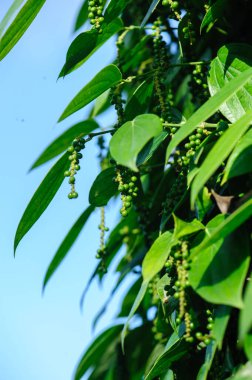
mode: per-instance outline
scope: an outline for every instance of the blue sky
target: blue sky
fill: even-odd
[[[55,138],[74,123],[83,120],[88,114],[88,107],[60,124],[56,124],[57,119],[70,100],[96,73],[114,58],[114,50],[111,43],[107,44],[81,68],[63,80],[55,81],[64,62],[66,51],[73,37],[72,32],[74,19],[81,2],[80,0],[48,0],[46,4],[30,28],[12,51],[0,64],[0,87],[1,161],[2,169],[0,173],[2,186],[0,201],[1,214],[0,221],[1,236],[0,243],[0,380],[71,380],[74,367],[84,349],[92,339],[91,330],[91,320],[106,298],[113,284],[114,277],[108,277],[101,291],[95,283],[87,296],[83,314],[79,308],[79,300],[83,289],[97,262],[94,257],[99,243],[98,213],[92,217],[71,252],[50,282],[42,298],[41,294],[43,278],[48,265],[59,245],[71,226],[88,204],[88,191],[98,171],[98,165],[95,159],[97,152],[94,144],[90,143],[86,150],[78,180],[80,198],[72,201],[67,200],[68,184],[64,183],[54,200],[38,222],[21,242],[14,260],[13,255],[13,242],[16,228],[24,210],[34,192],[52,164],[52,162],[28,174],[30,166],[46,146]],[[111,317],[117,309],[121,294],[126,290],[124,286],[113,303],[110,310],[98,326],[97,332],[109,324]],[[112,226],[119,213],[111,203],[108,215],[108,224]],[[2,0],[0,14],[1,19],[12,1]],[[111,122],[109,114],[99,119],[104,127],[109,127]]]

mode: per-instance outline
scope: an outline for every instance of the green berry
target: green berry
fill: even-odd
[[[171,8],[175,10],[176,9],[180,6],[179,5],[178,1],[174,1],[173,3],[172,1]]]
[[[195,337],[199,340],[203,339],[202,338],[202,333],[200,332],[196,332]]]
[[[172,127],[174,128],[171,128],[171,133],[173,133],[173,134],[177,132],[177,128],[176,127]]]
[[[68,198],[71,199],[73,199],[73,195],[72,192],[68,194]]]
[[[78,193],[74,191],[73,193],[72,191],[72,197],[74,198],[78,198]]]
[[[121,192],[124,190],[124,185],[120,184],[118,187],[118,191]]]
[[[212,322],[211,324],[210,322],[207,326],[208,331],[209,330],[212,330],[213,326]]]
[[[125,217],[128,215],[128,211],[124,210],[121,210],[121,214],[124,218]]]
[[[80,170],[80,165],[76,165],[74,166],[75,170],[78,170],[76,171]]]
[[[194,341],[194,338],[192,337],[187,337],[185,338],[186,342],[191,343],[195,342]]]
[[[69,171],[65,171],[64,174],[65,177],[69,177],[71,174],[71,172]]]
[[[132,176],[131,179],[131,181],[136,182],[137,181],[137,177],[136,176]]]
[[[132,202],[132,196],[128,195],[126,197],[126,201],[130,202],[131,200]]]
[[[206,338],[205,337],[204,342],[207,346],[208,345],[210,344],[211,340],[212,339]]]
[[[133,188],[135,186],[134,182],[130,182],[129,185],[130,188]]]
[[[71,146],[66,150],[70,153],[73,153],[74,152],[74,148],[75,147]]]
[[[129,185],[128,184],[124,184],[124,186],[123,184],[124,190],[128,190],[129,189]]]
[[[75,177],[74,176],[70,176],[69,179],[69,184],[74,184],[75,182]]]

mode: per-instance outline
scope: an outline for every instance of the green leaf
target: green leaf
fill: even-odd
[[[117,325],[108,329],[98,336],[87,350],[81,359],[79,363],[75,372],[74,379],[76,380],[80,380],[89,369],[95,367],[97,363],[100,359],[109,346],[114,346],[123,325]]]
[[[157,283],[156,287],[158,295],[161,301],[163,302],[164,299],[166,294],[165,289],[164,291],[165,286],[170,285],[171,281],[171,278],[166,274],[160,278]]]
[[[87,135],[91,132],[99,127],[97,123],[93,120],[89,119],[82,122],[77,123],[67,130],[56,139],[45,149],[32,166],[31,169],[33,169],[41,165],[55,157],[66,150],[72,142],[76,137],[82,137]]]
[[[115,169],[112,167],[102,171],[96,178],[90,190],[89,195],[89,202],[93,205],[99,207],[107,205],[108,201],[115,195],[118,189],[118,186],[114,179],[115,175]]]
[[[238,77],[252,66],[252,46],[239,43],[241,44],[229,44],[224,46],[218,51],[217,56],[212,62],[208,78],[209,90],[212,96],[219,92],[227,83],[232,82],[234,78]],[[219,109],[226,118],[232,122],[237,120],[252,107],[252,82],[250,81],[242,86],[230,97],[226,99]]]
[[[89,206],[80,216],[68,233],[62,242],[56,253],[53,258],[47,270],[43,283],[43,290],[44,290],[47,283],[61,263],[78,237],[85,224],[90,216],[94,210],[94,206]]]
[[[63,113],[60,117],[58,121],[61,121],[79,110],[88,104],[99,96],[105,91],[119,83],[121,81],[122,77],[121,73],[117,67],[117,66],[111,64],[107,66],[98,73],[73,99],[66,108]]]
[[[200,251],[201,251],[211,246],[217,242],[221,239],[223,239],[236,229],[249,218],[251,217],[252,213],[252,199],[250,199],[246,202],[234,212],[230,215],[224,219],[222,223],[220,223],[218,227],[214,229],[212,233],[209,233],[209,236],[203,240],[201,244],[197,247],[196,247],[194,252],[196,256]]]
[[[223,245],[221,240],[209,248],[201,250],[195,258],[191,265],[189,276],[191,285],[200,296],[209,302],[217,304],[221,304],[233,306],[239,308],[243,307],[242,296],[243,287],[250,261],[249,235],[243,229],[237,231],[226,238]]]
[[[188,120],[178,131],[174,136],[169,145],[167,149],[166,156],[166,163],[174,149],[202,123],[215,113],[223,103],[227,100],[247,83],[252,76],[252,68],[251,68],[241,73],[238,77],[233,79],[229,82],[225,84],[225,86],[200,107]]]
[[[188,344],[184,341],[178,341],[167,350],[161,355],[159,357],[155,362],[151,369],[145,377],[144,380],[151,380],[159,376],[167,371],[172,364],[180,359],[184,356],[185,356],[188,351]]]
[[[88,18],[88,0],[84,0],[84,1],[78,13],[75,23],[74,27],[74,31],[76,31],[82,27],[84,25]]]
[[[140,152],[138,155],[137,160],[137,166],[139,166],[145,164],[153,155],[160,146],[165,140],[167,138],[168,134],[167,132],[163,131],[163,132],[148,142]]]
[[[251,303],[252,297],[252,281],[250,280],[247,285],[244,298],[244,306],[240,313],[239,318],[239,339],[241,343],[244,341],[246,335],[250,330],[252,326],[252,301]]]
[[[184,236],[192,234],[205,229],[204,225],[196,219],[195,219],[190,222],[189,223],[184,221],[179,218],[174,214],[173,213],[174,223],[175,224],[174,231],[174,238],[179,239]]]
[[[121,19],[114,19],[111,23],[107,24],[105,21],[103,25],[102,33],[98,33],[95,29],[79,34],[74,40],[71,44],[67,52],[66,61],[59,75],[59,78],[65,76],[81,66],[84,63],[107,41],[122,28],[123,25]]]
[[[147,81],[143,81],[135,91],[130,99],[126,105],[125,110],[125,114],[124,116],[126,121],[131,120],[133,120],[137,115],[145,113],[148,107],[150,99],[152,95],[153,89],[153,82]]]
[[[244,345],[244,350],[247,357],[250,362],[252,362],[252,334],[248,334],[245,336]]]
[[[252,378],[252,364],[251,362],[247,362],[245,365],[241,366],[241,367],[236,374],[232,376],[225,380],[251,380]]]
[[[3,33],[7,26],[13,16],[23,3],[26,0],[14,0],[4,17],[0,23],[0,39],[3,34]]]
[[[46,209],[54,197],[62,183],[64,179],[64,171],[67,170],[69,165],[68,154],[64,154],[56,163],[50,170],[34,194],[22,216],[17,229],[14,242],[14,254],[18,245],[22,239],[30,229],[43,213]]]
[[[109,3],[107,8],[105,12],[105,16],[104,16],[107,23],[111,23],[116,17],[120,16],[123,11],[130,1],[131,0],[111,0]]]
[[[126,322],[124,326],[122,331],[121,338],[122,349],[124,352],[124,344],[126,335],[129,325],[129,323],[131,319],[134,315],[136,311],[140,305],[148,288],[149,282],[144,280],[139,291],[137,295],[133,304]]]
[[[228,156],[235,147],[242,136],[250,126],[252,119],[252,110],[244,115],[237,121],[227,130],[223,134],[218,140],[210,151],[200,168],[195,177],[192,184],[191,191],[191,205],[193,206],[197,196],[199,192],[203,187],[207,181],[215,172],[222,163]]]
[[[95,104],[90,114],[90,118],[93,118],[99,115],[103,112],[108,108],[110,104],[109,99],[109,95],[110,91],[108,90],[103,93],[96,99]]]
[[[251,144],[252,140],[252,129],[250,129],[241,139],[236,146],[229,158],[225,168],[222,183],[223,184],[229,179],[238,176],[251,172],[252,170],[251,164],[252,160],[252,148]]]
[[[37,15],[44,4],[46,0],[28,0],[19,12],[0,40],[0,61],[6,56],[19,40],[28,28]]]
[[[110,142],[110,150],[112,157],[116,160],[118,164],[128,167],[134,171],[138,171],[136,164],[137,156],[146,143],[152,138],[158,135],[162,132],[162,124],[159,117],[155,116],[157,115],[148,114],[137,116],[133,121],[127,122],[116,131],[112,138]]]
[[[219,347],[221,350],[222,343],[227,326],[230,316],[231,308],[223,305],[219,305],[215,310],[212,334],[214,338],[206,348],[205,361],[201,367],[196,380],[207,380],[208,374],[212,364],[216,350]]]
[[[207,28],[207,32],[211,29],[216,22],[217,21],[221,18],[226,6],[227,6],[227,0],[217,0],[208,10],[203,19],[200,27],[200,31],[201,33],[204,28]]]
[[[143,28],[145,26],[152,14],[155,10],[157,6],[160,1],[161,0],[153,0],[141,24],[141,28]]]
[[[168,231],[158,237],[154,242],[150,249],[147,253],[143,261],[142,268],[142,272],[144,281],[150,281],[163,267],[170,253],[171,249],[176,243],[177,241],[173,238],[173,234]]]

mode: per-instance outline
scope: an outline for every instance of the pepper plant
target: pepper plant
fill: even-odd
[[[251,280],[252,148],[252,54],[250,22],[252,5],[250,1],[202,0],[152,0],[84,0],[75,24],[76,31],[82,30],[70,45],[58,77],[70,75],[82,65],[111,37],[115,43],[117,56],[114,62],[104,68],[76,95],[59,116],[58,123],[94,101],[90,117],[72,126],[46,148],[33,165],[33,169],[59,156],[31,199],[18,225],[15,238],[14,250],[54,198],[63,181],[69,181],[68,201],[73,202],[81,193],[82,184],[77,181],[85,146],[91,140],[96,139],[99,149],[100,173],[90,186],[89,207],[82,213],[60,245],[48,268],[44,281],[44,288],[67,254],[95,209],[100,209],[101,219],[99,227],[100,245],[97,250],[97,266],[89,282],[97,277],[101,282],[122,248],[124,254],[116,269],[119,274],[112,296],[123,281],[134,272],[135,280],[122,301],[120,310],[109,328],[96,338],[78,362],[74,376],[77,380],[86,375],[89,380],[155,379],[170,380],[193,380],[252,379],[252,284]],[[0,59],[4,58],[21,37],[46,0],[15,1],[0,26]],[[109,233],[105,222],[106,206],[113,198],[117,198],[119,223]],[[106,109],[118,117],[112,128],[101,129],[96,120]]]

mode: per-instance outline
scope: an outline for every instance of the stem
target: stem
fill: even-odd
[[[164,127],[175,127],[179,128],[186,124],[186,122],[180,123],[171,123],[165,122],[163,123]],[[203,123],[199,124],[199,127],[213,128],[217,128],[218,126],[219,125],[215,123],[201,122]],[[232,124],[228,124],[229,127]]]
[[[94,133],[90,133],[88,136],[88,137],[85,141],[87,142],[91,140],[92,140],[93,137],[99,136],[105,134],[114,132],[114,130],[112,129],[104,131]]]

